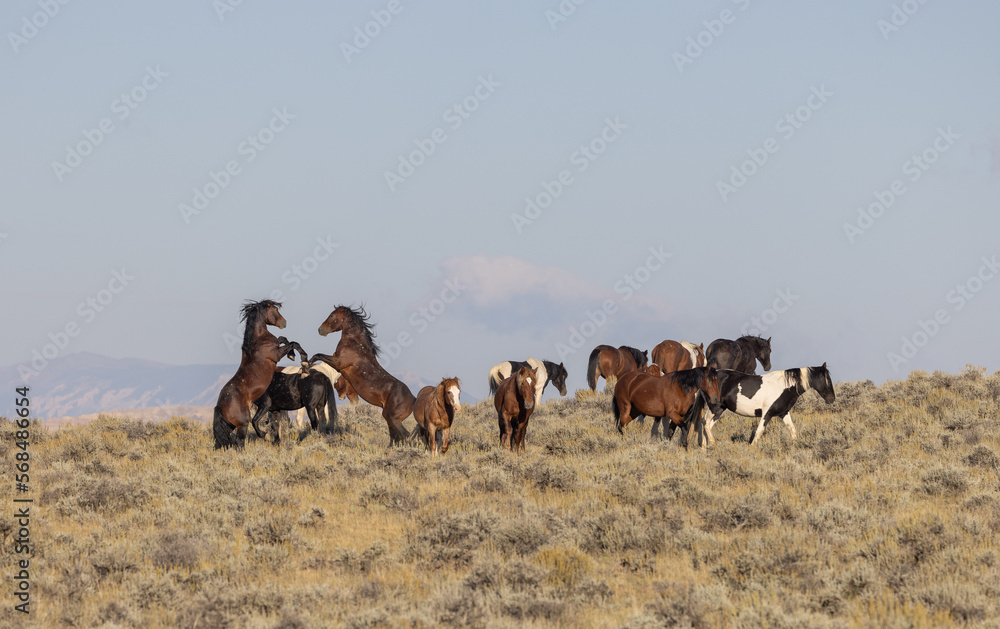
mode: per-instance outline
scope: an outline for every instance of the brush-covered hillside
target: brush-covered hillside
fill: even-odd
[[[431,459],[417,443],[389,449],[386,425],[374,407],[341,407],[338,431],[306,434],[275,445],[252,439],[244,452],[215,452],[208,427],[182,418],[154,424],[113,417],[48,433],[37,425],[30,431],[32,517],[32,615],[4,611],[2,625],[22,627],[667,627],[899,627],[1000,626],[1000,379],[972,367],[960,375],[913,373],[905,382],[839,384],[831,406],[809,392],[792,413],[800,436],[793,442],[783,424],[773,421],[754,448],[746,442],[756,420],[728,415],[715,427],[716,445],[703,451],[650,440],[649,423],[628,425],[623,438],[614,431],[608,392],[543,403],[529,421],[525,456],[500,451],[492,400],[462,407],[447,455]],[[2,573],[16,574],[10,516],[3,517]],[[12,469],[16,447],[13,423],[0,423],[0,450]],[[13,471],[0,486],[8,506],[14,493]]]

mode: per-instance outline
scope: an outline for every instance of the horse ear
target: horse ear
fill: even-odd
[[[770,344],[771,338],[772,337],[768,337],[767,341],[768,343],[769,344]]]
[[[822,366],[823,369],[826,369],[827,368],[827,364],[825,361]]]

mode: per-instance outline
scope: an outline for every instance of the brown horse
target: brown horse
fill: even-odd
[[[437,431],[441,431],[442,437],[441,454],[446,453],[449,447],[450,429],[453,423],[455,414],[460,411],[460,391],[461,383],[458,378],[445,378],[436,386],[425,386],[419,391],[414,405],[413,414],[418,425],[410,436],[419,433],[426,443],[427,449],[433,457],[438,454]]]
[[[286,355],[293,357],[292,350],[298,349],[301,355],[303,350],[295,343],[290,343],[283,337],[275,337],[267,328],[268,324],[283,329],[286,325],[286,321],[279,311],[281,304],[270,299],[258,302],[246,301],[242,307],[241,318],[245,323],[241,362],[235,375],[223,386],[214,409],[213,430],[216,449],[232,447],[244,447],[250,418],[250,404],[266,392],[274,374],[277,362]]]
[[[596,390],[597,381],[598,377],[602,377],[606,380],[611,377],[620,378],[630,371],[646,367],[648,360],[648,352],[625,346],[618,348],[606,345],[599,345],[591,352],[588,363],[587,376],[588,385],[591,390]]]
[[[347,378],[339,377],[334,384],[334,387],[340,400],[348,399],[351,405],[357,404],[359,400],[358,392],[354,388],[346,379]]]
[[[633,419],[642,414],[654,418],[651,436],[657,439],[660,421],[663,417],[670,420],[668,431],[663,436],[669,439],[677,426],[688,426],[688,433],[682,436],[682,445],[687,446],[696,428],[704,444],[707,439],[702,415],[706,401],[717,406],[720,402],[720,396],[717,370],[703,367],[668,373],[662,376],[652,376],[639,371],[628,374],[616,383],[612,405],[613,412],[619,432]],[[699,392],[705,396],[699,399]]]
[[[698,345],[685,341],[678,342],[670,340],[665,340],[655,346],[651,355],[653,361],[661,366],[662,373],[666,373],[706,366],[706,361],[703,343]]]
[[[373,325],[368,322],[369,316],[362,307],[355,309],[338,305],[318,328],[319,335],[325,336],[332,332],[343,332],[334,355],[317,354],[313,357],[324,361],[340,373],[364,400],[383,409],[382,415],[387,422],[390,438],[390,445],[401,443],[409,436],[403,425],[403,421],[412,414],[415,398],[405,384],[387,372],[377,361],[380,351],[374,340]]]
[[[500,443],[501,447],[514,452],[524,452],[525,448],[524,443],[527,424],[535,405],[535,386],[537,378],[536,370],[524,366],[516,374],[502,381],[495,394],[495,406],[498,413],[498,422],[500,433]]]

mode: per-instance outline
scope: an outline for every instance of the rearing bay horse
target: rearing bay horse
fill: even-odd
[[[354,309],[342,305],[335,308],[317,330],[322,337],[339,330],[342,334],[334,355],[316,354],[313,358],[322,360],[340,373],[364,400],[383,409],[382,416],[387,422],[390,438],[390,445],[401,443],[409,436],[403,425],[403,420],[412,414],[415,397],[405,384],[387,372],[377,361],[380,349],[374,340],[373,325],[369,323],[369,316],[362,306]]]
[[[267,328],[268,324],[283,329],[286,325],[286,321],[279,311],[281,304],[270,299],[258,302],[248,301],[242,306],[241,317],[245,324],[241,363],[236,373],[223,387],[214,410],[213,429],[216,449],[244,446],[248,427],[251,419],[250,404],[265,393],[273,377],[277,362],[286,355],[293,357],[292,351],[296,349],[304,356],[302,348],[296,343],[290,343],[283,337],[275,337]]]
[[[735,341],[724,339],[717,339],[710,344],[706,351],[707,366],[753,374],[756,369],[756,361],[759,360],[765,371],[770,371],[771,367],[770,356],[771,350],[770,337],[766,340],[758,336],[742,336]]]
[[[591,353],[588,361],[587,376],[588,385],[591,390],[596,390],[598,376],[606,379],[610,377],[621,378],[624,374],[636,369],[644,369],[648,362],[648,352],[627,346],[622,346],[617,349],[608,345],[599,345]]]

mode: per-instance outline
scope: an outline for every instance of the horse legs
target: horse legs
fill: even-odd
[[[514,452],[519,453],[525,453],[525,444],[524,446],[527,424],[526,420],[519,423],[516,431]]]
[[[760,420],[758,426],[755,431],[750,438],[750,445],[753,445],[760,437],[763,432],[765,427],[771,418],[771,414],[765,414]]]
[[[390,438],[390,446],[403,443],[408,436],[407,431],[403,428],[402,419],[393,416],[393,412],[388,405],[383,410],[382,416],[387,421]]]
[[[309,418],[311,427],[312,427],[313,431],[317,431],[319,426],[318,418],[316,410],[311,404],[306,406],[306,410]],[[325,418],[324,421],[325,424]]]
[[[651,439],[656,440],[660,439],[665,436],[661,426],[661,417],[654,417],[651,430]],[[673,431],[671,427],[671,437]]]
[[[443,429],[443,443],[441,449],[441,454],[445,454],[449,448],[450,438],[450,427],[448,427]]]
[[[792,439],[797,439],[797,432],[795,427],[792,421],[790,413],[786,413],[782,418],[782,419],[785,424],[789,429],[791,433]]]
[[[428,420],[426,426],[425,436],[426,448],[432,457],[438,455],[436,428],[432,422]]]
[[[512,441],[513,430],[511,422],[511,418],[502,413],[499,418],[500,430],[500,442],[501,448],[511,451],[512,447],[511,441]]]
[[[258,407],[256,412],[250,422],[256,433],[258,438],[263,439],[266,437],[266,433],[259,428],[259,419],[270,410],[270,398],[265,397],[261,400],[257,400],[261,402],[261,403]]]

